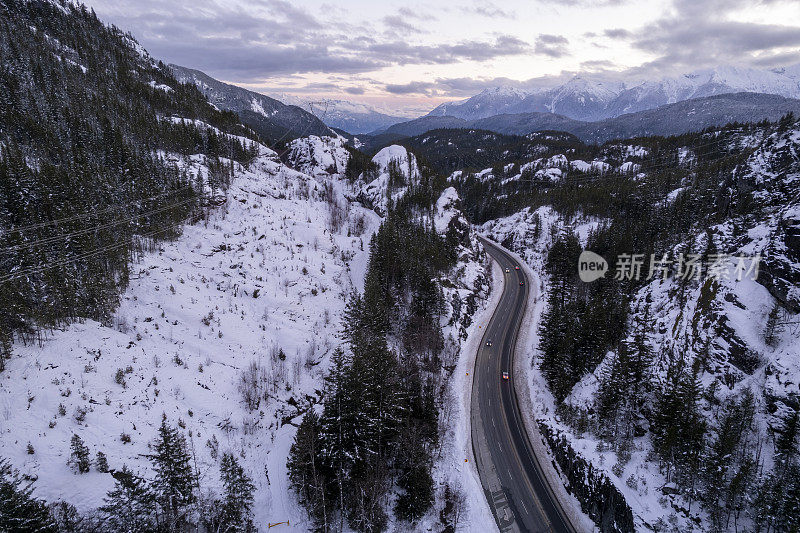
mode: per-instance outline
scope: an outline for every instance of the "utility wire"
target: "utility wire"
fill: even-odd
[[[141,218],[162,212],[191,203],[199,199],[203,199],[203,196],[194,197],[172,204],[126,218],[120,219],[113,222],[76,231],[53,236],[38,240],[0,248],[0,253],[5,253],[48,244],[62,240],[98,231],[134,221]]]
[[[164,228],[143,234],[135,236],[131,239],[112,245],[93,250],[68,259],[48,264],[42,267],[31,267],[22,271],[12,272],[5,276],[0,277],[0,284],[17,279],[40,273],[53,268],[63,266],[80,261],[114,250],[133,244],[140,239],[151,238],[186,224],[186,221],[180,221]],[[194,224],[201,217],[197,215],[190,224]]]
[[[190,186],[186,186],[174,190],[165,192],[155,196],[130,201],[129,203],[113,206],[96,211],[92,211],[59,219],[55,219],[48,221],[4,230],[0,233],[0,237],[10,235],[16,233],[38,229],[55,224],[59,224],[76,221],[111,212],[138,204],[142,202],[152,201],[184,191],[193,188]]]

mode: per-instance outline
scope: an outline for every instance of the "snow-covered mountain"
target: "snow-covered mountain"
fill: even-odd
[[[473,97],[460,101],[443,103],[425,116],[450,116],[469,120],[473,120],[508,112],[508,109],[520,104],[530,95],[524,91],[510,86],[504,86],[485,89]]]
[[[224,83],[200,71],[176,65],[169,66],[177,79],[183,83],[191,83],[197,86],[210,102],[220,109],[232,111],[238,114],[243,122],[251,127],[270,143],[310,135],[335,135],[333,131],[315,116],[299,106],[285,104],[275,99],[237,86]]]
[[[451,116],[468,120],[480,119],[500,114],[512,114],[542,112],[556,113],[576,120],[595,121],[675,103],[690,99],[737,92],[764,93],[793,98],[800,98],[800,64],[779,69],[764,70],[730,67],[723,67],[695,71],[682,76],[632,84],[594,79],[589,76],[576,76],[565,84],[548,89],[529,92],[509,87],[489,88],[466,100],[442,104],[430,112],[427,116]]]
[[[435,129],[480,129],[508,135],[524,135],[539,131],[558,131],[570,133],[588,143],[600,143],[613,139],[623,139],[638,136],[663,135],[675,135],[734,122],[758,122],[764,120],[775,121],[788,112],[800,113],[800,100],[770,94],[741,92],[694,98],[596,121],[579,121],[551,111],[501,114],[470,121],[450,116],[429,116],[393,125],[382,133],[413,137]],[[571,103],[588,109],[587,101],[573,99]]]
[[[382,215],[386,213],[390,201],[395,202],[406,193],[408,187],[417,184],[422,176],[415,156],[404,147],[397,145],[392,145],[382,149],[373,157],[372,161],[377,167],[377,176],[368,183],[365,183],[359,192],[357,198],[362,204],[372,207],[376,212]]]
[[[362,103],[338,99],[326,99],[322,101],[298,96],[286,93],[277,93],[270,96],[284,103],[300,107],[312,113],[329,126],[343,130],[351,134],[362,134],[385,128],[408,119],[396,111],[388,108],[378,107]]]

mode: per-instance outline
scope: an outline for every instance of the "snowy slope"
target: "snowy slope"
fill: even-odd
[[[415,156],[402,146],[396,145],[391,145],[379,151],[372,160],[378,166],[378,176],[362,186],[357,196],[358,201],[372,208],[380,215],[385,215],[389,201],[396,201],[404,194],[408,186],[419,181],[420,177],[420,170]],[[390,183],[394,170],[399,174],[403,182],[394,186]]]
[[[234,453],[255,483],[255,524],[289,520],[295,529],[308,530],[308,517],[288,485],[286,461],[301,413],[319,399],[331,352],[341,343],[339,321],[349,292],[362,289],[369,253],[367,242],[380,223],[377,213],[351,200],[357,192],[335,171],[347,164],[341,138],[311,137],[291,142],[286,165],[266,146],[247,169],[237,164],[225,204],[208,212],[206,219],[186,227],[177,241],[160,244],[142,258],[115,314],[107,325],[88,320],[51,333],[40,345],[17,345],[0,378],[4,422],[0,428],[0,445],[13,465],[36,483],[38,496],[52,502],[63,499],[85,513],[97,509],[114,483],[112,476],[95,470],[78,476],[67,465],[70,437],[78,433],[92,453],[105,452],[112,470],[125,465],[144,477],[152,477],[148,448],[164,415],[187,435],[205,491],[219,491],[219,458],[226,452]],[[441,415],[441,446],[433,469],[438,493],[446,483],[462,492],[466,502],[461,523],[487,531],[494,525],[473,466],[464,462],[470,453],[468,380],[451,372],[465,372],[483,314],[491,313],[489,261],[463,216],[455,189],[449,188],[439,198],[428,222],[443,235],[454,228],[459,239],[458,262],[442,286],[447,307],[442,316],[449,387]],[[407,178],[420,178],[415,157],[400,147],[390,147],[375,157],[382,173],[396,161]],[[254,409],[247,407],[241,388],[243,374],[253,367],[262,398]],[[208,175],[203,156],[184,158],[164,154],[189,174]],[[440,504],[417,524],[424,529],[436,527]],[[468,303],[456,317],[450,303],[456,298]]]
[[[630,174],[636,174],[640,166],[636,163],[637,156],[625,151],[625,147],[609,145],[606,150],[615,154],[608,159],[616,161],[623,161],[619,165],[615,166],[602,159],[586,161],[563,154],[558,154],[544,158],[538,158],[516,164],[507,164],[499,173],[493,168],[487,168],[473,174],[466,174],[462,171],[455,171],[450,177],[451,182],[464,181],[473,176],[481,181],[499,181],[504,184],[521,180],[532,180],[544,183],[554,183],[563,179],[568,173],[581,179],[594,179],[612,171]],[[627,146],[628,150],[635,148]]]
[[[143,258],[110,325],[87,321],[53,333],[39,346],[15,346],[15,354],[0,377],[0,396],[5,414],[0,442],[6,456],[26,474],[39,479],[37,493],[51,502],[62,497],[84,511],[98,507],[114,481],[108,473],[73,474],[66,464],[71,434],[79,434],[93,452],[105,452],[113,469],[124,465],[149,476],[148,446],[163,415],[189,433],[204,487],[218,486],[218,465],[211,453],[235,452],[257,486],[255,506],[256,523],[288,520],[302,528],[307,517],[288,491],[285,462],[295,429],[291,422],[319,392],[330,353],[339,342],[337,335],[345,294],[362,285],[367,254],[364,242],[379,223],[375,213],[346,201],[342,183],[334,175],[312,177],[293,170],[264,153],[246,170],[239,165],[225,205],[211,212],[207,220],[187,227],[178,241],[161,244]],[[237,387],[243,370],[255,362],[261,370],[260,386],[269,398],[254,411],[247,410]],[[331,231],[325,184],[348,213],[340,230]],[[199,156],[178,163],[192,173],[208,173]],[[36,452],[28,456],[25,447],[31,441]],[[130,435],[130,444],[121,442],[122,433]],[[116,369],[122,369],[122,379],[115,383]]]
[[[309,137],[292,141],[289,145],[289,150],[286,157],[293,169],[314,176],[328,176],[334,174],[343,174],[350,154],[344,147],[346,140],[341,137],[327,137],[309,136]]]

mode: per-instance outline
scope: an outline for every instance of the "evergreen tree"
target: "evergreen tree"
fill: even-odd
[[[104,500],[104,505],[99,509],[103,516],[104,522],[111,530],[129,533],[143,533],[156,531],[156,507],[155,496],[148,487],[146,481],[132,473],[124,464],[122,470],[114,473],[115,485]]]
[[[431,467],[423,459],[402,471],[397,484],[401,491],[396,503],[396,513],[399,519],[414,521],[422,517],[432,505],[434,500],[434,482],[431,475]]]
[[[632,438],[635,420],[639,417],[649,389],[649,370],[653,358],[646,336],[647,324],[649,320],[649,311],[646,309],[635,318],[635,330],[632,338],[620,344],[610,366],[602,377],[597,396],[597,409],[600,420],[607,423],[607,430],[610,435],[621,435],[626,438]]]
[[[25,483],[19,476],[17,472],[12,469],[7,460],[0,458],[0,531],[27,533],[54,533],[58,530],[44,502],[33,497],[33,488],[32,483]]]
[[[85,445],[81,438],[77,434],[73,434],[70,444],[71,452],[67,463],[72,467],[75,472],[83,474],[89,472],[90,468],[90,464],[89,449]]]
[[[800,410],[794,410],[783,421],[783,429],[776,440],[775,447],[780,460],[784,462],[790,462],[794,460],[800,452],[798,449],[798,435],[800,435]]]
[[[337,348],[332,357],[331,368],[325,379],[325,403],[320,422],[320,454],[324,464],[330,469],[330,474],[333,479],[331,497],[340,511],[340,518],[344,516],[345,505],[344,500],[353,458],[352,453],[355,447],[356,428],[358,423],[357,408],[353,400],[354,393],[348,372],[350,360],[341,348]],[[342,529],[341,522],[338,529]]]
[[[167,527],[171,532],[178,529],[188,521],[189,506],[196,501],[195,489],[196,485],[195,475],[191,466],[191,460],[185,438],[177,429],[168,425],[164,415],[153,447],[155,452],[151,457],[156,475],[153,484],[157,502],[166,515]]]
[[[667,480],[674,473],[680,486],[691,486],[699,467],[706,425],[699,406],[699,401],[702,394],[702,387],[698,380],[699,364],[694,364],[691,369],[687,368],[684,354],[679,356],[671,351],[668,356],[670,361],[665,381],[656,393],[656,403],[651,422],[654,449],[667,469]]]
[[[764,337],[765,343],[769,346],[775,346],[778,340],[779,329],[778,324],[780,310],[780,306],[776,303],[773,307],[768,316],[765,328]]]
[[[705,503],[710,512],[712,521],[717,529],[724,530],[729,527],[731,516],[738,518],[739,514],[743,509],[755,475],[756,463],[752,451],[754,426],[755,404],[752,392],[747,388],[739,401],[733,400],[727,404],[718,422],[716,436],[709,445],[703,459],[703,475],[705,483]]]
[[[103,530],[101,524],[93,514],[82,515],[75,506],[65,501],[61,500],[54,503],[49,506],[50,514],[56,525],[57,529],[60,533],[80,533]]]
[[[291,447],[287,466],[292,487],[300,497],[300,503],[304,505],[321,531],[327,531],[330,526],[328,517],[329,509],[332,505],[326,472],[325,458],[322,452],[322,444],[320,419],[311,406],[306,412],[298,429]]]
[[[220,469],[223,486],[223,530],[235,532],[254,532],[255,528],[252,519],[252,510],[255,487],[235,457],[229,453],[225,453],[222,458]]]
[[[98,472],[105,473],[109,473],[109,467],[106,455],[102,451],[98,451],[96,455],[95,465]]]

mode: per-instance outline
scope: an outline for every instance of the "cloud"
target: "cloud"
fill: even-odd
[[[397,12],[400,16],[413,19],[422,20],[438,20],[438,17],[426,11],[419,10],[415,11],[407,7],[401,7]]]
[[[632,34],[629,30],[622,28],[613,28],[604,30],[603,35],[610,38],[615,39],[625,39],[630,38]]]
[[[725,15],[738,8],[753,7],[754,3],[743,0],[676,0],[672,12],[628,35],[633,47],[653,55],[654,59],[635,69],[644,75],[665,70],[673,71],[692,70],[726,64],[733,64],[745,66],[776,66],[797,57],[796,51],[800,44],[800,26],[794,25],[755,23],[732,20]],[[775,3],[767,0],[760,4]]]
[[[484,61],[498,57],[524,54],[530,52],[530,45],[522,40],[512,36],[504,35],[496,37],[495,42],[470,40],[452,44],[419,45],[411,44],[402,40],[396,40],[387,42],[365,41],[360,44],[360,51],[366,53],[361,57],[369,57],[376,61],[405,65],[410,64],[450,64],[465,60]]]
[[[458,9],[464,13],[472,14],[488,18],[497,19],[499,18],[512,19],[516,17],[516,12],[509,10],[505,10],[499,7],[495,4],[491,2],[484,2],[478,3],[472,6],[462,6]]]
[[[289,0],[146,0],[123,2],[116,0],[87,0],[104,20],[131,31],[156,58],[196,68],[233,83],[275,87],[302,92],[327,91],[359,95],[381,91],[392,95],[429,96],[470,96],[489,86],[507,85],[529,89],[559,85],[579,72],[628,81],[659,78],[726,64],[766,68],[800,62],[800,23],[789,18],[774,24],[747,22],[747,10],[765,9],[782,1],[787,7],[792,0],[670,0],[667,6],[652,9],[640,27],[627,24],[605,28],[593,24],[591,32],[540,33],[489,33],[491,26],[508,27],[504,19],[523,16],[535,26],[533,13],[518,7],[519,14],[498,0],[472,0],[446,8],[427,3],[394,8],[381,3],[379,9],[356,13],[347,2],[327,5],[322,9],[310,9],[308,3]],[[490,66],[508,63],[497,59],[520,57],[554,68],[553,74],[518,81],[467,65],[456,77],[447,77],[456,69],[438,67],[471,62]],[[622,5],[627,0],[538,0],[549,10],[585,20],[594,16],[595,8]],[[597,47],[620,48],[619,53],[648,58],[646,62],[627,69],[605,58],[611,56]],[[443,27],[442,35],[462,35],[461,40],[446,39],[430,29]],[[386,84],[385,71],[390,69],[394,83]],[[305,83],[319,80],[332,82],[325,86]],[[413,78],[406,70],[426,73]],[[590,51],[585,57],[578,55],[582,48]],[[566,63],[574,70],[561,70]],[[415,65],[425,68],[403,69]]]
[[[625,4],[629,0],[541,0],[542,3],[569,7],[595,7],[593,8],[601,7],[616,6]]]
[[[111,0],[93,0],[94,7],[104,19],[119,23],[134,33],[154,56],[169,62],[203,70],[213,76],[237,83],[253,84],[271,78],[313,73],[352,75],[375,71],[386,67],[416,64],[442,65],[468,61],[487,61],[498,57],[526,54],[532,49],[528,43],[512,35],[501,35],[486,39],[467,39],[457,42],[438,42],[429,39],[422,43],[410,41],[404,37],[411,33],[425,33],[408,20],[420,20],[421,14],[404,7],[377,22],[389,31],[383,32],[372,23],[354,24],[316,16],[309,10],[302,9],[285,0],[255,0],[245,8],[234,1],[204,0],[165,2],[161,0],[141,0],[135,3],[121,3]]]
[[[535,43],[534,50],[536,54],[543,55],[554,58],[559,58],[570,54],[569,53],[567,46],[569,42],[567,38],[561,35],[540,34]]]
[[[386,91],[395,94],[419,94],[429,96],[440,96],[444,95],[466,97],[472,96],[485,89],[502,86],[508,86],[531,91],[555,87],[564,83],[578,74],[573,71],[563,71],[558,74],[536,77],[521,81],[503,77],[473,78],[469,77],[449,78],[437,78],[434,82],[421,80],[411,82],[404,84],[390,85],[386,86]]]
[[[504,77],[497,77],[480,79],[465,77],[459,78],[438,78],[436,81],[436,87],[447,94],[456,95],[472,95],[488,87],[493,87],[520,84],[519,81]]]
[[[418,81],[416,82],[411,82],[404,84],[389,84],[385,86],[386,91],[392,94],[399,95],[417,94],[432,95],[436,84],[429,82],[422,82]]]
[[[407,33],[424,33],[422,30],[407,22],[400,14],[385,16],[382,20],[384,24],[397,36],[397,29]]]

